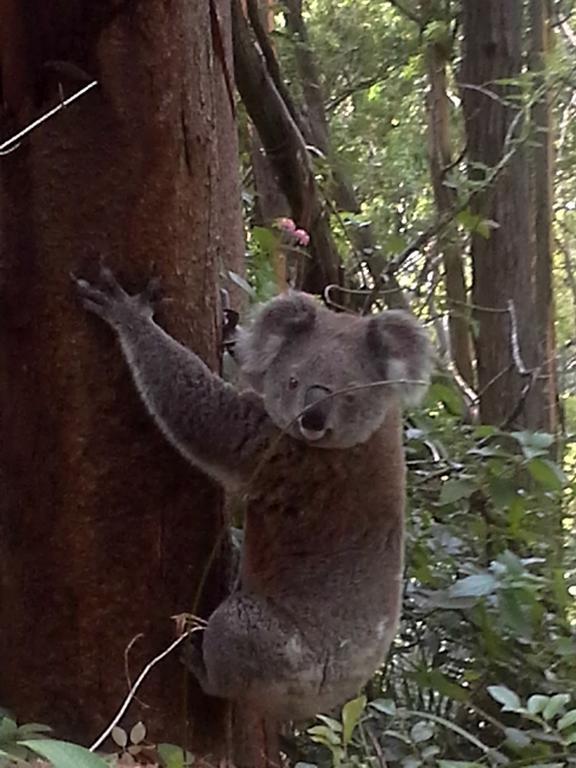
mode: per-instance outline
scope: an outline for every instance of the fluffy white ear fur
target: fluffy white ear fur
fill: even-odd
[[[314,326],[318,309],[316,302],[311,296],[297,291],[289,291],[266,303],[259,311],[250,327],[238,334],[236,344],[237,358],[242,370],[255,384],[258,378],[262,376],[272,363],[289,335],[296,334],[311,330]]]
[[[405,404],[410,406],[417,405],[425,395],[429,380],[432,364],[431,347],[426,332],[414,317],[406,312],[398,310],[389,310],[369,320],[367,339],[371,353],[375,355],[377,367],[387,380],[398,381],[396,388]]]

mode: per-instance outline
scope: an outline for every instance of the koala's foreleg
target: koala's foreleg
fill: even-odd
[[[101,317],[116,333],[137,388],[148,410],[165,435],[191,462],[224,484],[237,484],[248,473],[255,457],[263,450],[266,439],[268,418],[258,398],[250,393],[239,393],[210,371],[198,356],[172,338],[154,322],[154,296],[157,291],[155,283],[150,283],[143,293],[132,296],[125,292],[109,269],[103,268],[96,284],[74,278],[85,308]]]

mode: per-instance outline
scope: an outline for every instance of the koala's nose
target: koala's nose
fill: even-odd
[[[327,388],[322,386],[314,386],[308,388],[306,392],[304,404],[307,409],[302,415],[299,420],[300,428],[304,436],[308,439],[319,439],[324,436],[327,426],[328,416],[330,408],[330,399],[327,398],[331,391]]]

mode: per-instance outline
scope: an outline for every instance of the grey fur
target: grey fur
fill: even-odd
[[[305,294],[292,292],[266,303],[249,330],[241,333],[236,354],[250,389],[240,392],[214,375],[196,355],[171,338],[154,321],[150,289],[137,297],[126,294],[106,268],[96,285],[76,280],[85,307],[100,316],[115,330],[142,400],[164,434],[186,458],[229,488],[241,488],[247,504],[240,587],[211,615],[200,651],[190,652],[190,663],[207,693],[250,704],[279,719],[299,719],[329,709],[355,694],[386,656],[399,616],[403,558],[404,468],[399,400],[424,391],[431,356],[424,332],[410,315],[394,311],[370,319],[331,313]],[[383,380],[407,380],[360,389]],[[353,386],[356,390],[334,395]]]

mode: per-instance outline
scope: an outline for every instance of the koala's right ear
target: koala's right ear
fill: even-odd
[[[291,291],[275,298],[266,303],[259,312],[250,328],[241,332],[236,345],[236,355],[243,372],[253,381],[262,375],[271,364],[285,342],[297,335],[313,328],[316,320],[318,308],[313,298],[304,293]]]

